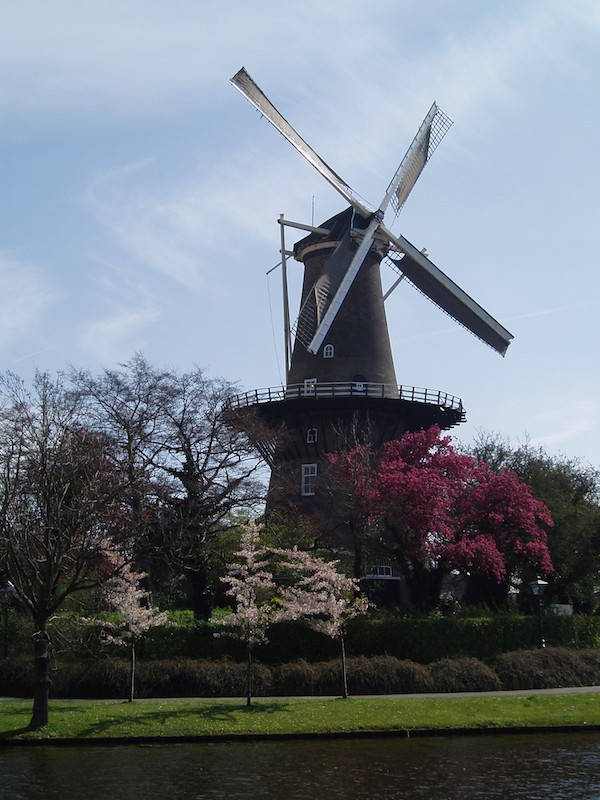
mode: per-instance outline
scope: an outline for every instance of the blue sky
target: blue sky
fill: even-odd
[[[296,128],[363,197],[376,205],[433,99],[456,122],[423,174],[393,229],[413,242],[516,335],[505,360],[471,336],[404,283],[386,303],[398,382],[448,391],[462,397],[469,416],[459,436],[468,442],[479,429],[492,430],[600,465],[599,297],[600,293],[599,154],[600,5],[595,0],[563,2],[357,2],[217,3],[203,2],[51,3],[22,1],[4,4],[0,32],[0,364],[27,377],[36,369],[115,366],[141,349],[154,364],[187,369],[195,364],[251,388],[280,384],[283,357],[279,274],[264,275],[278,259],[278,214],[309,222],[314,194],[316,223],[343,209],[343,201],[227,83],[242,64]],[[292,294],[298,297],[302,267],[292,264]]]

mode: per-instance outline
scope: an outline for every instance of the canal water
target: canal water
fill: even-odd
[[[224,798],[228,800],[312,800],[412,798],[476,800],[480,798],[575,799],[600,798],[600,733],[427,738],[407,740],[398,738],[202,744],[96,747],[12,747],[0,749],[0,800],[130,800],[198,800]]]

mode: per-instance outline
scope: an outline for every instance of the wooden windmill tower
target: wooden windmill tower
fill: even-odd
[[[286,387],[256,390],[231,398],[230,409],[245,418],[258,413],[273,434],[256,438],[256,443],[272,468],[270,503],[278,506],[286,496],[302,497],[309,506],[318,496],[318,474],[325,454],[343,446],[344,431],[352,424],[368,424],[376,444],[401,436],[405,431],[422,429],[436,423],[445,430],[466,419],[461,399],[441,391],[398,385],[391,352],[384,302],[404,278],[463,326],[503,356],[513,337],[509,332],[403,236],[395,236],[383,223],[390,204],[398,214],[424,167],[452,123],[434,102],[375,211],[366,207],[342,178],[303,140],[242,68],[230,81],[348,202],[350,207],[315,228],[280,217],[286,368]],[[295,324],[291,327],[287,287],[287,256],[292,256],[305,265],[300,311]],[[379,265],[383,260],[397,272],[396,282],[383,294]],[[309,235],[294,244],[292,252],[286,249],[285,228],[305,229]],[[290,485],[286,476],[295,476]]]

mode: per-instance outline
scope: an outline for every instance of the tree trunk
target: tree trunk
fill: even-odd
[[[248,644],[247,653],[247,689],[246,704],[248,707],[251,705],[252,675],[252,648],[250,644]]]
[[[44,625],[33,636],[34,649],[35,679],[33,702],[33,710],[30,727],[36,729],[48,724],[48,709],[49,693],[51,682],[49,675],[49,637]]]
[[[131,702],[134,700],[135,692],[135,678],[136,658],[135,643],[135,639],[136,638],[132,637],[131,648],[130,671],[130,679],[129,702]]]
[[[342,696],[345,700],[348,696],[347,679],[346,665],[345,642],[343,633],[340,634],[341,652],[341,661],[342,673],[343,691]]]
[[[412,571],[407,576],[407,581],[411,596],[411,600],[417,609],[424,612],[428,612],[436,608],[439,603],[444,572],[441,568],[429,568],[416,561],[412,561]]]
[[[354,561],[353,570],[355,578],[360,580],[363,576],[363,553],[362,542],[359,537],[355,536],[354,541]]]
[[[207,565],[203,565],[197,569],[188,571],[191,588],[191,603],[195,619],[209,620],[212,612],[213,600],[209,585]]]

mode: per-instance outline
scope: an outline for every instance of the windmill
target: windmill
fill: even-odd
[[[293,128],[242,67],[230,81],[350,205],[347,209],[317,227],[288,220],[281,214],[281,255],[286,372],[286,386],[278,390],[257,390],[231,399],[231,407],[239,410],[261,406],[261,415],[275,428],[283,423],[290,434],[285,445],[277,436],[257,442],[273,468],[272,488],[283,465],[301,465],[301,495],[314,495],[318,463],[323,454],[339,446],[339,420],[366,411],[380,441],[397,437],[402,433],[436,423],[445,429],[465,419],[461,400],[446,393],[397,385],[383,304],[404,278],[447,314],[503,356],[513,337],[506,329],[405,237],[394,235],[383,222],[389,207],[398,215],[425,166],[452,124],[434,101],[376,209],[369,208],[348,185]],[[287,257],[291,255],[305,266],[300,312],[293,327],[290,323],[287,283]],[[379,266],[383,258],[397,273],[395,283],[383,294]],[[310,234],[296,243],[292,251],[286,249],[284,228],[303,229]]]

